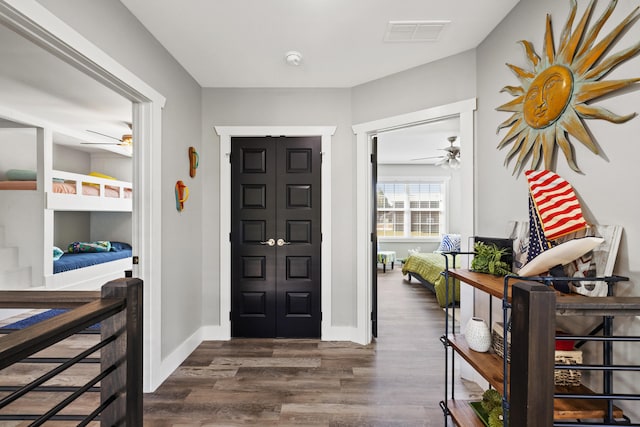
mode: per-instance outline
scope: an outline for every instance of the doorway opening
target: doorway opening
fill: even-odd
[[[160,270],[161,248],[160,238],[161,234],[161,187],[144,184],[160,181],[161,150],[160,145],[162,130],[161,121],[165,98],[121,65],[92,44],[37,2],[27,1],[16,2],[0,0],[0,24],[19,34],[59,60],[72,66],[74,70],[90,77],[95,84],[107,88],[128,101],[132,105],[133,141],[133,185],[136,189],[136,194],[133,198],[132,229],[132,244],[141,263],[133,266],[133,274],[145,281],[144,310],[144,366],[143,380],[145,391],[153,391],[174,368],[162,366],[161,301],[162,286]],[[39,123],[31,118],[24,118],[28,123]]]
[[[458,115],[378,132],[374,139],[372,146],[375,161],[372,165],[372,184],[374,188],[374,199],[372,205],[374,243],[372,286],[372,336],[377,337],[378,286],[377,281],[381,270],[385,274],[390,266],[402,269],[405,259],[412,253],[431,253],[438,249],[442,234],[452,233],[460,234],[461,202],[465,194],[461,189],[461,168],[466,158],[460,155],[459,146],[450,144],[450,140],[457,140],[460,130],[460,121]]]
[[[469,160],[460,170],[460,181],[466,195],[460,203],[460,232],[463,243],[468,236],[472,236],[474,228],[474,163],[473,159],[474,139],[474,112],[476,108],[476,99],[469,99],[449,104],[352,126],[357,139],[356,205],[357,217],[367,219],[358,223],[356,231],[357,241],[357,249],[356,260],[358,303],[357,334],[357,342],[367,344],[372,340],[373,272],[372,265],[373,238],[375,225],[371,214],[373,205],[372,172],[373,165],[372,158],[373,137],[385,131],[426,123],[449,117],[458,117],[460,130],[458,139],[461,151]],[[461,294],[461,300],[472,300]],[[464,303],[461,303],[461,312],[465,311]],[[464,322],[464,313],[460,320]]]

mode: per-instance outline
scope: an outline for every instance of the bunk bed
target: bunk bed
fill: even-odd
[[[107,178],[102,174],[81,174],[53,169],[52,156],[42,156],[47,152],[52,153],[53,138],[37,140],[37,170],[32,172],[34,179],[9,179],[0,182],[0,238],[0,244],[17,248],[21,268],[29,268],[30,283],[20,283],[7,279],[10,275],[0,273],[0,289],[97,289],[107,281],[124,276],[124,271],[132,269],[132,256],[130,242],[131,215],[133,190],[130,182]],[[77,254],[65,253],[61,259],[84,259],[84,263],[74,262],[63,267],[54,265],[56,218],[60,213],[73,215],[84,215],[82,224],[91,223],[94,214],[121,213],[120,222],[129,221],[126,225],[114,227],[121,230],[116,233],[117,249],[107,251]],[[90,241],[94,226],[90,224],[88,232],[83,228],[80,240]],[[99,227],[101,240],[110,238],[108,227]],[[65,252],[70,242],[57,244]],[[67,225],[66,232],[74,231],[73,225]],[[8,176],[7,171],[0,170],[0,176]],[[48,163],[41,158],[49,158]]]

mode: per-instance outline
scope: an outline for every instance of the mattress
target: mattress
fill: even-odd
[[[36,181],[0,181],[0,190],[36,190],[37,188]],[[52,182],[52,190],[54,193],[65,194],[76,194],[76,183],[58,182]],[[99,196],[99,187],[95,185],[84,184],[82,187],[83,188],[82,193],[87,196]],[[105,197],[111,197],[116,198],[120,197],[118,187],[105,186]],[[131,198],[131,189],[125,189],[124,198]]]
[[[132,250],[128,249],[121,249],[123,250],[104,252],[78,253],[64,253],[59,260],[54,261],[54,274],[86,267],[125,258],[132,256]]]

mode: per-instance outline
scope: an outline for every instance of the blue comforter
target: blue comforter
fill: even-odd
[[[54,274],[99,264],[133,256],[131,249],[122,249],[124,250],[105,252],[81,253],[66,253],[58,260],[54,262]]]

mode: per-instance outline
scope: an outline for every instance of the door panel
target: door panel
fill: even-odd
[[[247,337],[320,337],[320,206],[321,199],[320,178],[320,137],[232,138],[232,335]]]

